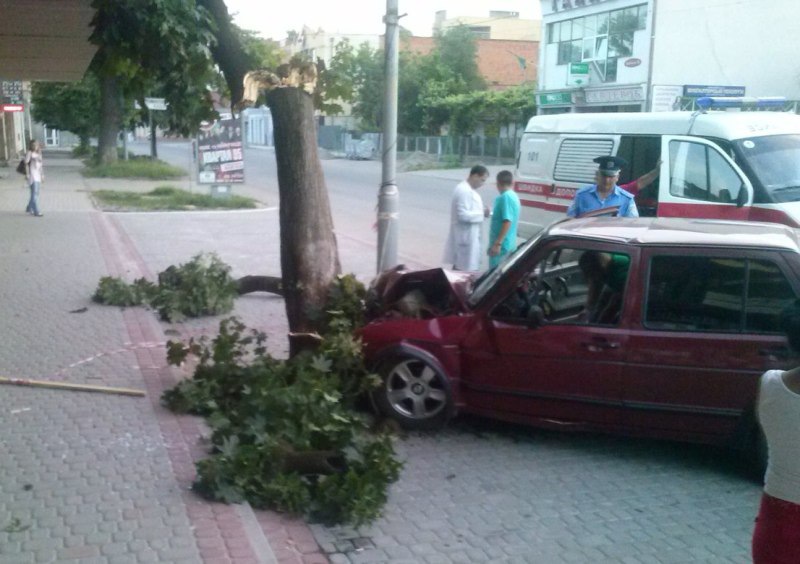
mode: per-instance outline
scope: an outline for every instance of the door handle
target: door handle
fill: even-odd
[[[585,348],[592,352],[599,352],[603,350],[616,349],[620,348],[620,342],[615,342],[609,341],[603,338],[596,338],[591,341],[587,342],[582,342],[581,345]]]
[[[764,348],[759,350],[759,355],[764,356],[768,356],[780,359],[788,359],[790,356],[790,352],[788,348],[784,347],[779,347],[775,348]]]

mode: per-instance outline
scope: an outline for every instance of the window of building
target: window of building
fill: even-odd
[[[474,38],[479,39],[490,39],[491,33],[491,26],[470,26],[469,29]]]
[[[548,44],[557,44],[557,64],[561,65],[573,62],[593,62],[595,69],[603,78],[604,82],[615,82],[617,73],[617,59],[621,57],[630,57],[633,53],[634,32],[646,29],[647,4],[635,6],[548,24]]]

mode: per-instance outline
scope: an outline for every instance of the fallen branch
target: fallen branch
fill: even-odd
[[[119,388],[81,384],[47,381],[25,379],[0,377],[0,384],[24,386],[44,388],[59,389],[122,395],[135,396],[145,396],[145,392],[142,390],[123,388]]]
[[[262,291],[275,294],[280,296],[284,295],[281,278],[272,276],[260,276],[249,275],[237,279],[237,290],[239,295],[247,294],[258,291]]]

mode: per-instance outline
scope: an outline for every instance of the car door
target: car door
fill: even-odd
[[[481,315],[474,334],[463,341],[462,351],[464,360],[462,388],[472,411],[513,419],[575,425],[616,426],[620,419],[622,364],[627,347],[626,308],[627,272],[619,278],[622,284],[618,315],[591,323],[581,316],[587,296],[587,281],[577,262],[582,253],[590,252],[625,255],[632,266],[637,260],[636,248],[567,241],[550,244],[519,270],[517,277],[500,290]],[[526,319],[532,302],[541,307],[544,322],[534,327]]]
[[[719,441],[733,435],[743,416],[752,410],[759,377],[765,370],[782,366],[789,354],[779,324],[780,312],[795,301],[798,292],[787,264],[779,253],[754,250],[719,250],[650,248],[642,250],[641,275],[644,293],[638,305],[641,311],[631,313],[642,321],[640,327],[631,331],[628,346],[629,355],[624,374],[622,396],[625,408],[624,424],[632,430],[686,440]]]
[[[748,220],[753,196],[752,184],[738,166],[715,144],[702,138],[683,136],[663,136],[661,151],[661,181],[659,187],[657,215],[661,217],[680,217],[743,220]]]

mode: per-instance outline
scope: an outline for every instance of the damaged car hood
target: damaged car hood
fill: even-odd
[[[468,311],[467,298],[478,273],[472,272],[451,271],[440,268],[418,271],[410,271],[403,264],[379,275],[370,286],[367,302],[367,314],[369,320],[384,317],[401,317],[425,319]]]

